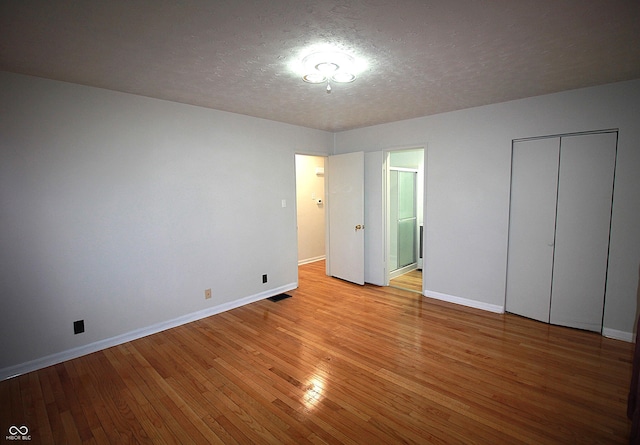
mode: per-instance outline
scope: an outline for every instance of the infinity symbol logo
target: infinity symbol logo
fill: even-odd
[[[17,427],[14,425],[10,427],[9,428],[9,434],[12,435],[27,435],[28,431],[29,431],[28,427],[23,425],[24,426]]]

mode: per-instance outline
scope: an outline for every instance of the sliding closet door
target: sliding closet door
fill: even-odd
[[[514,142],[513,147],[511,199],[510,212],[506,306],[506,311],[549,323],[554,241],[559,151],[559,138],[533,140]]]
[[[550,323],[601,332],[608,254],[611,209],[616,151],[616,132],[565,137],[561,138],[560,167],[558,191],[556,239]]]

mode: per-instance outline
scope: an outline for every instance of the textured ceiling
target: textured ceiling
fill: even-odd
[[[338,131],[599,84],[640,78],[640,1],[636,0],[365,0],[180,0],[95,0],[73,1],[51,0],[0,0],[0,70],[78,83],[254,116],[323,130]],[[369,68],[352,84],[334,85],[332,94],[326,94],[323,86],[304,83],[290,68],[291,63],[302,57],[304,48],[327,42],[368,60]]]

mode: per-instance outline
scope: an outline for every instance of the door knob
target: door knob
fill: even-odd
[[[361,225],[359,224],[355,226],[355,231],[357,232],[359,230],[364,229],[364,225]]]

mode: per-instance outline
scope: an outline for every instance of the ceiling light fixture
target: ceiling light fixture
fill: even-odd
[[[349,83],[354,81],[356,77],[352,70],[354,66],[354,59],[350,56],[346,54],[338,52],[315,52],[301,59],[305,74],[301,77],[305,82],[315,84],[327,83],[326,92],[329,93],[332,91],[331,82],[340,83]]]

